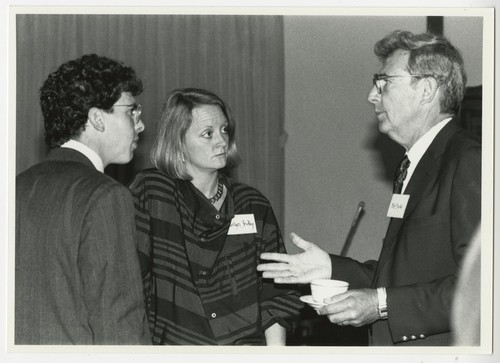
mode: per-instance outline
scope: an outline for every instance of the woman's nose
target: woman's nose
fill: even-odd
[[[217,132],[216,144],[219,146],[226,146],[228,142],[228,136],[226,134],[218,133]]]

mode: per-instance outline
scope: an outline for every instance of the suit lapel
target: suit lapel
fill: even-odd
[[[457,123],[456,119],[452,119],[437,135],[419,162],[405,191],[405,194],[409,194],[410,196],[403,218],[391,218],[380,255],[373,282],[373,286],[375,287],[380,273],[388,259],[392,249],[397,240],[398,235],[404,223],[418,204],[421,199],[426,188],[430,181],[436,178],[441,162],[441,158],[451,137],[461,129]]]

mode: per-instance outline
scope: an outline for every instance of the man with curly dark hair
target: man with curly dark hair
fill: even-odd
[[[144,302],[135,235],[134,208],[128,189],[103,173],[105,167],[110,164],[124,164],[130,161],[137,146],[138,136],[145,128],[140,116],[141,109],[134,98],[142,92],[142,83],[133,69],[108,58],[92,54],[66,62],[50,75],[41,88],[40,102],[44,118],[46,142],[51,149],[46,160],[21,173],[16,179],[15,324],[15,344],[150,344],[150,333],[146,322]]]

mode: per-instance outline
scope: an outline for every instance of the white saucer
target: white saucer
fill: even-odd
[[[300,300],[306,303],[312,307],[316,309],[318,309],[326,305],[325,303],[321,303],[314,300],[313,301],[312,295],[305,295],[307,296],[302,296],[301,295]]]

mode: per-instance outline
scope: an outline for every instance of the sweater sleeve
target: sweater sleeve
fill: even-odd
[[[288,330],[292,329],[294,321],[298,319],[301,309],[304,305],[300,300],[300,293],[298,288],[294,285],[282,284],[277,284],[268,279],[262,279],[262,289],[260,298],[262,326],[264,330],[277,323],[284,327]],[[286,250],[279,227],[270,205],[263,219],[262,236],[262,242],[259,252],[273,252],[286,253]]]
[[[148,188],[145,177],[139,174],[129,187],[133,197],[134,208],[135,212],[135,223],[137,231],[137,248],[139,255],[141,271],[143,278],[150,271],[151,265],[151,257],[150,259],[151,252],[150,229],[150,202],[148,192]]]
[[[129,187],[132,194],[135,212],[135,223],[137,231],[137,247],[142,278],[143,292],[146,308],[146,313],[148,317],[151,331],[154,332],[154,324],[151,320],[155,310],[154,301],[154,294],[155,286],[152,269],[153,267],[151,231],[151,202],[149,192],[149,188],[147,180],[147,175],[143,174],[139,174]]]

